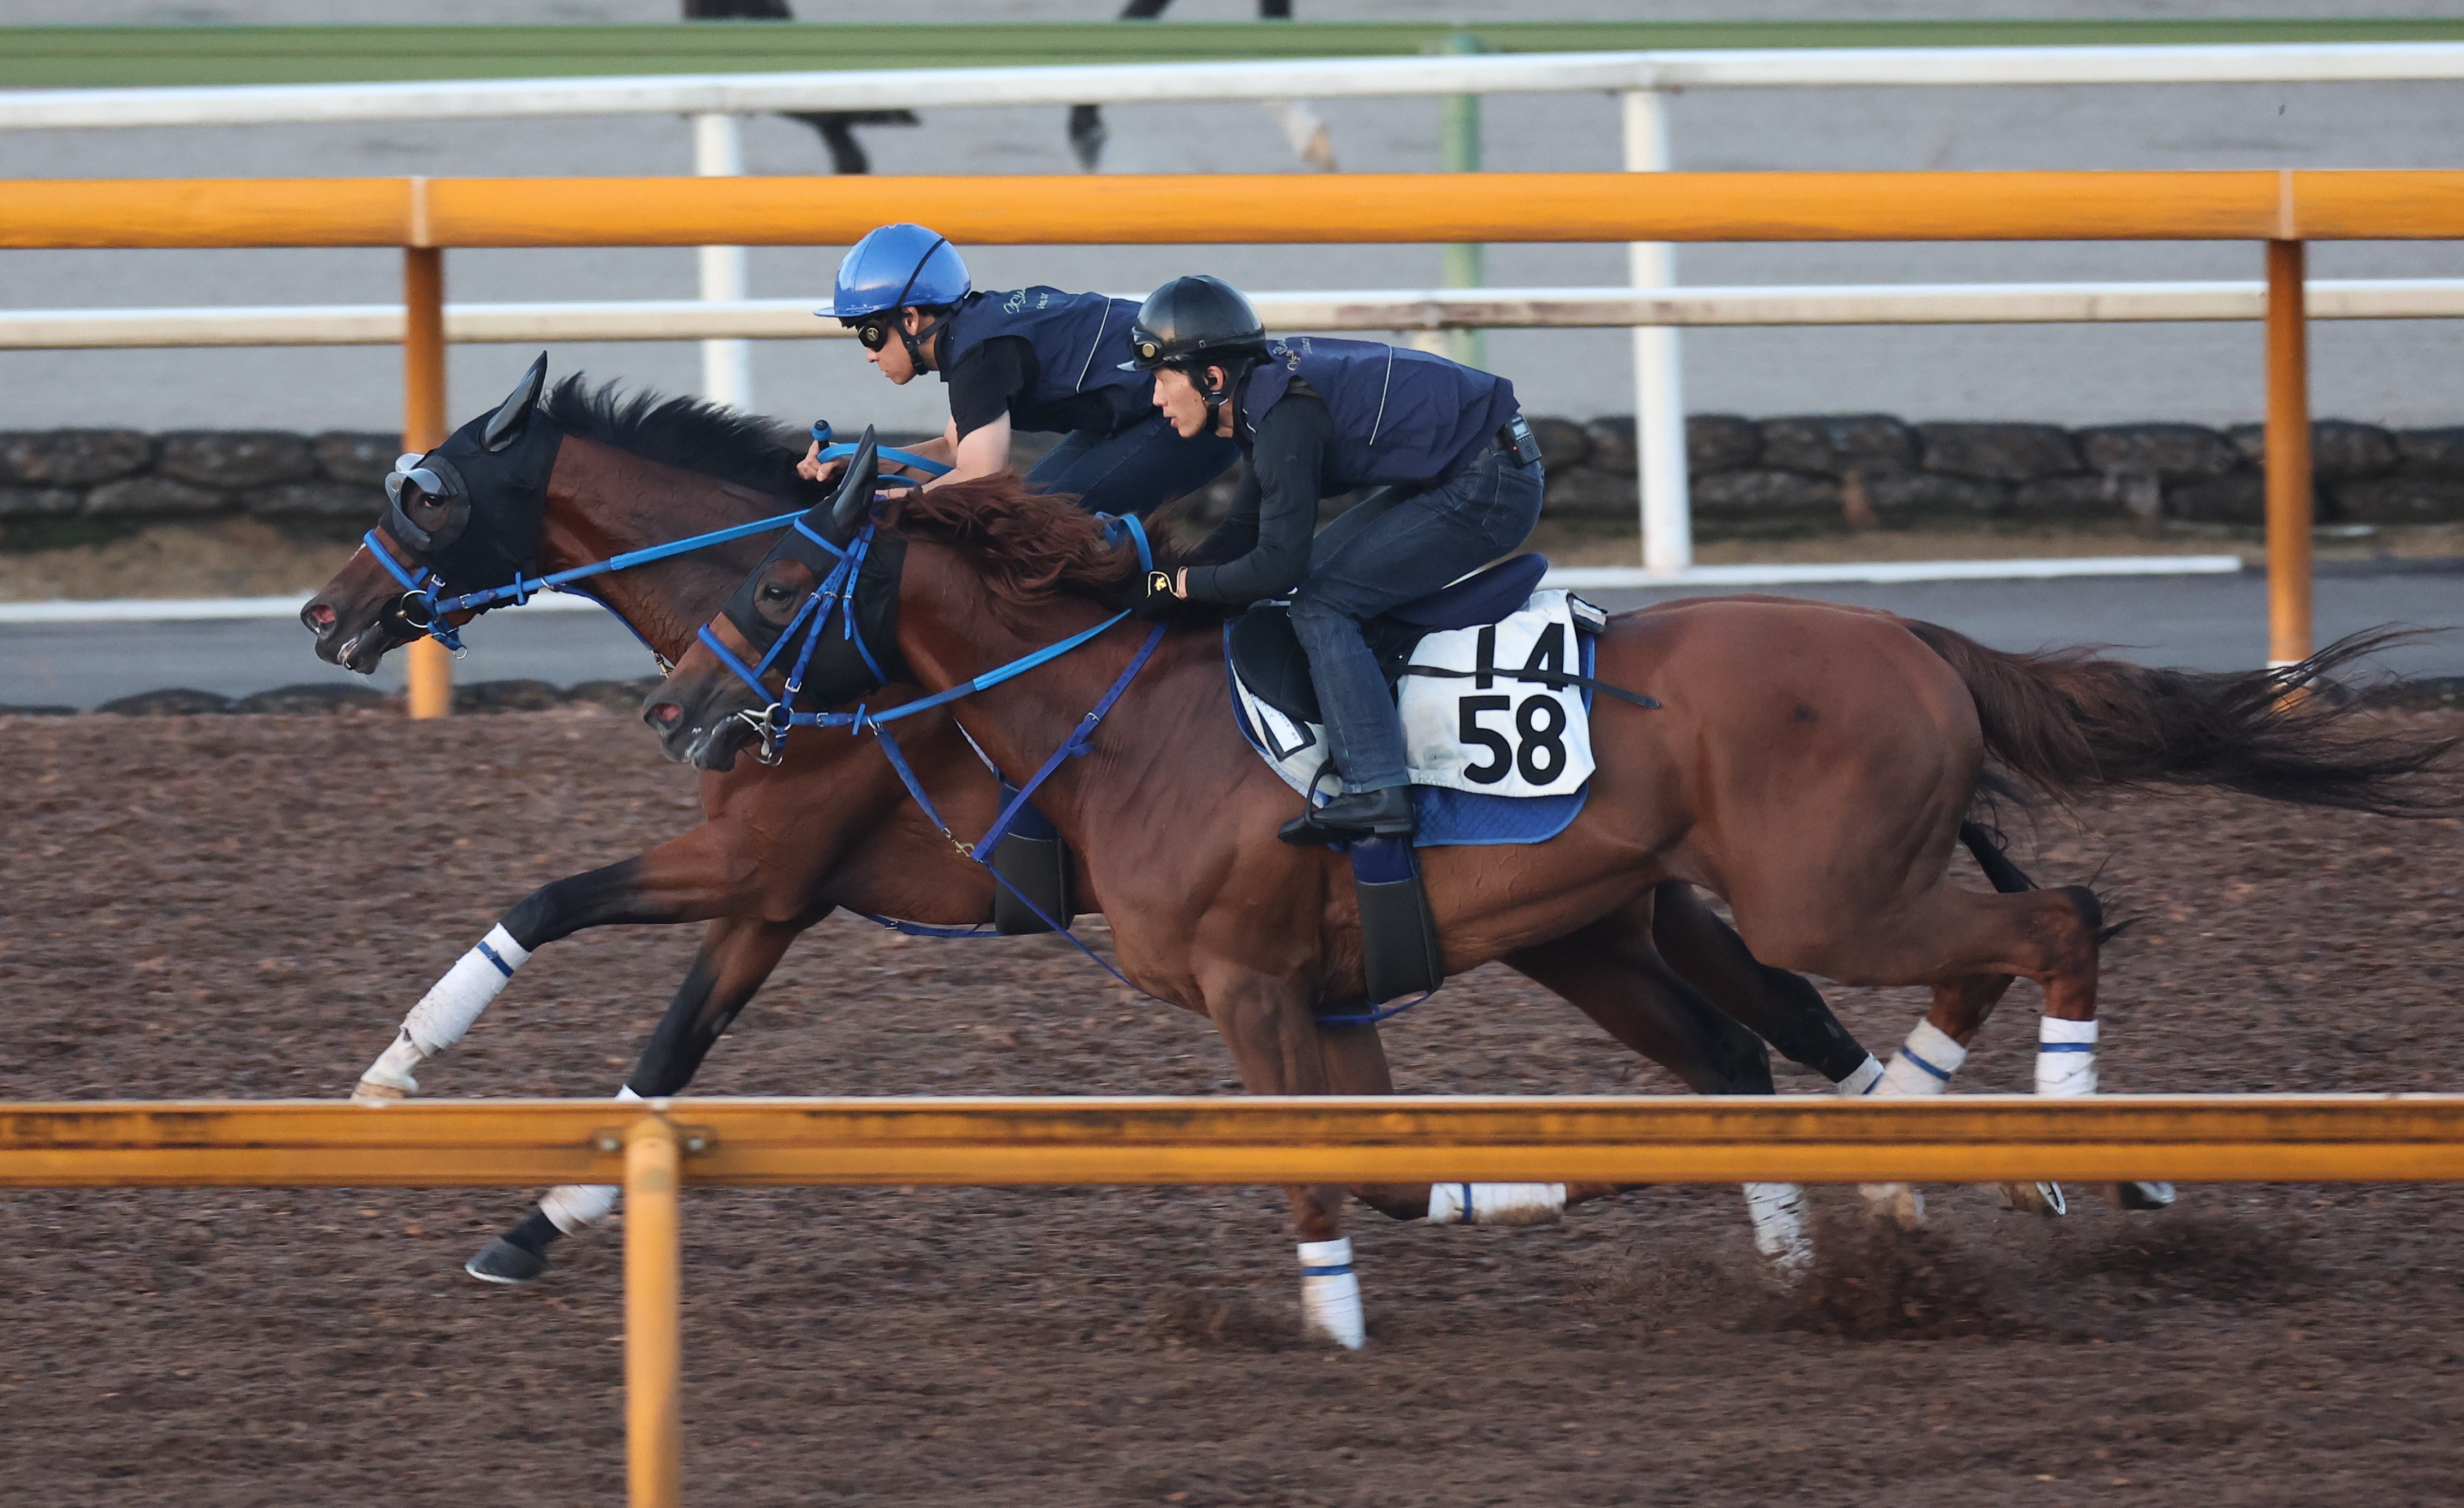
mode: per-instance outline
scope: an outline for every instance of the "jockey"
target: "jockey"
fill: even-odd
[[[1139,612],[1160,616],[1181,600],[1243,604],[1288,594],[1292,626],[1308,655],[1343,794],[1283,828],[1281,837],[1300,846],[1412,833],[1416,827],[1400,719],[1383,675],[1363,639],[1361,621],[1437,589],[1520,545],[1537,521],[1545,480],[1538,451],[1507,380],[1415,350],[1363,342],[1306,338],[1269,344],[1253,306],[1231,285],[1203,275],[1167,282],[1145,300],[1131,335],[1136,368],[1155,372],[1155,402],[1182,436],[1214,435],[1236,440],[1251,463],[1230,513],[1185,566],[1168,580],[1153,572],[1133,594]],[[1312,543],[1321,498],[1368,486],[1384,489],[1346,512]]]
[[[833,304],[822,312],[855,329],[869,362],[901,387],[924,371],[937,372],[948,387],[951,419],[942,436],[915,447],[915,453],[954,467],[938,483],[985,477],[1008,470],[1012,431],[1061,433],[1063,439],[1031,469],[1026,479],[1040,490],[1076,495],[1090,511],[1143,514],[1215,478],[1238,458],[1238,446],[1220,437],[1181,438],[1152,404],[1152,377],[1125,369],[1133,302],[1038,286],[1006,293],[974,291],[968,268],[949,240],[921,226],[901,223],[872,230],[848,252],[838,269]],[[837,467],[821,462],[817,441],[799,469],[808,477],[825,480]]]

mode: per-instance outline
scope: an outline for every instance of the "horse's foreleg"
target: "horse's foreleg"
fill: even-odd
[[[640,1099],[682,1093],[712,1048],[772,971],[790,943],[814,919],[801,919],[789,923],[764,922],[755,919],[726,919],[713,923],[693,965],[617,1098]],[[494,1283],[516,1284],[532,1281],[546,1271],[548,1246],[561,1235],[572,1234],[605,1217],[615,1207],[619,1190],[615,1186],[563,1186],[551,1190],[527,1218],[489,1243],[464,1266],[470,1275]]]
[[[1526,1225],[1554,1222],[1570,1201],[1569,1186],[1560,1184],[1448,1184],[1435,1185],[1357,1185],[1351,1187],[1352,1195],[1394,1219],[1441,1225]],[[1320,1042],[1331,1092],[1343,1095],[1387,1095],[1395,1092],[1392,1076],[1375,1027],[1353,1025],[1320,1028]],[[1577,1185],[1583,1198],[1616,1191],[1610,1185]]]
[[[1507,955],[1501,961],[1574,1004],[1617,1041],[1670,1069],[1699,1094],[1773,1094],[1768,1051],[1758,1036],[1723,1013],[1660,957],[1652,942],[1652,898],[1648,898],[1566,937]],[[1803,1273],[1813,1256],[1801,1187],[1791,1184],[1750,1184],[1743,1186],[1757,1249],[1786,1279]],[[1577,1186],[1580,1198],[1615,1190],[1601,1186]]]
[[[392,1044],[363,1076],[351,1098],[365,1104],[406,1098],[419,1090],[412,1070],[459,1040],[537,947],[594,926],[693,921],[750,907],[745,889],[757,877],[752,866],[736,858],[734,834],[712,822],[632,859],[550,882],[520,901],[411,1009]]]
[[[1250,1093],[1283,1095],[1322,1095],[1331,1092],[1325,1030],[1317,1026],[1307,1001],[1285,982],[1229,966],[1207,970],[1199,980],[1208,1009]],[[1347,1190],[1331,1185],[1287,1186],[1303,1277],[1302,1305],[1305,1330],[1350,1350],[1365,1344],[1365,1317],[1349,1240],[1341,1235],[1340,1216]],[[1336,1044],[1333,1052],[1360,1071],[1361,1049],[1356,1041]],[[1383,1077],[1382,1050],[1378,1051],[1376,1073]]]

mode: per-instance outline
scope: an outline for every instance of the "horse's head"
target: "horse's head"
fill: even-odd
[[[713,771],[732,769],[737,753],[758,739],[767,745],[785,731],[783,719],[792,707],[827,707],[854,700],[906,676],[896,661],[896,615],[905,541],[871,524],[869,515],[878,470],[874,437],[869,429],[830,499],[807,511],[772,548],[644,703],[644,717],[670,758]]]
[[[316,635],[319,657],[363,674],[372,674],[385,653],[427,632],[421,588],[444,583],[465,591],[510,585],[517,574],[533,576],[548,483],[563,435],[539,410],[547,373],[543,351],[500,406],[468,423],[431,452],[403,455],[386,480],[387,507],[361,549],[301,610],[301,621]]]

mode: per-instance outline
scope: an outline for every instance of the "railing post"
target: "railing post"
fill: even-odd
[[[1441,99],[1441,169],[1450,172],[1478,173],[1483,167],[1482,100],[1478,95],[1452,95]],[[1485,246],[1478,243],[1448,243],[1442,249],[1441,285],[1448,288],[1474,288],[1485,285]],[[1454,361],[1475,367],[1485,367],[1485,332],[1478,328],[1446,331],[1446,354]],[[1441,50],[1454,55],[1476,54],[1484,50],[1478,38],[1459,31],[1447,36]]]
[[[2312,553],[2314,489],[2306,350],[2305,244],[2298,240],[2271,240],[2267,245],[2265,488],[2269,575],[2269,665],[2277,668],[2305,659],[2314,649]]]
[[[410,452],[424,452],[442,444],[448,435],[444,325],[442,249],[427,245],[405,248],[404,448]],[[442,643],[422,636],[407,647],[407,711],[412,719],[448,717],[451,708],[451,658]],[[413,192],[424,199],[425,181],[414,181]]]
[[[626,1358],[629,1505],[633,1508],[675,1508],[680,1497],[680,1315],[679,1147],[675,1129],[653,1108],[630,1123],[625,1133]]]
[[[1666,326],[1637,326],[1633,332],[1636,376],[1636,437],[1643,566],[1651,571],[1674,573],[1692,566],[1692,553],[1683,413],[1677,330]],[[1623,92],[1624,167],[1629,171],[1665,171],[1669,164],[1663,95],[1651,89]],[[1663,288],[1675,283],[1673,248],[1666,243],[1630,243],[1631,279],[1637,288]]]
[[[752,404],[749,342],[739,339],[715,339],[702,342],[703,395],[712,402],[749,410]],[[692,116],[697,176],[737,176],[743,173],[741,119],[734,115],[708,113]],[[748,298],[747,250],[740,246],[706,246],[698,249],[699,295],[704,301],[737,301]]]

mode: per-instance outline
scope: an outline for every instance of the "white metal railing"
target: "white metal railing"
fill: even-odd
[[[1258,293],[1252,296],[1269,330],[1427,331],[1471,328],[1618,328],[1823,325],[2253,322],[2264,317],[2264,285],[2253,280],[2101,283],[1529,288]],[[399,344],[406,331],[400,304],[29,310],[0,311],[0,349],[77,349]],[[793,340],[851,338],[852,332],[814,315],[815,298],[775,299],[464,303],[445,306],[446,338],[455,344]],[[2312,320],[2464,319],[2464,278],[2313,280],[2305,286]]]
[[[741,172],[740,117],[773,112],[1004,106],[1535,93],[1615,93],[1621,99],[1625,167],[1644,171],[1668,167],[1665,94],[1678,89],[2430,81],[2464,81],[2464,43],[2371,43],[1744,50],[1494,55],[1221,62],[180,88],[0,91],[0,129],[106,128],[640,114],[690,116],[693,122],[697,173]],[[1659,570],[1680,570],[1691,562],[1677,324],[1699,322],[1671,319],[1596,321],[1635,326],[1637,415],[1646,563]],[[706,392],[749,406],[750,385],[742,336],[713,337],[703,352]],[[741,249],[707,248],[701,257],[700,294],[712,303],[739,304],[746,290]],[[1631,254],[1634,287],[1655,294],[1675,284],[1673,253],[1666,245],[1636,244]]]
[[[694,116],[892,109],[1522,93],[1571,93],[1726,88],[2409,81],[2464,80],[2464,43],[2384,43],[1743,50],[1439,55],[1400,57],[372,83],[0,91],[0,129],[143,127],[636,114]]]

